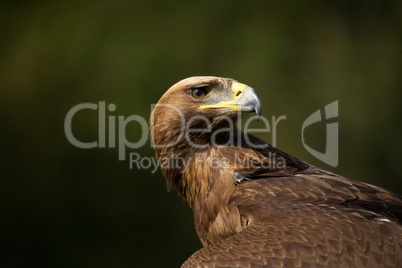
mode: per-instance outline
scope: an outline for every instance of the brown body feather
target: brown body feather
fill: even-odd
[[[316,168],[269,145],[253,136],[237,130],[220,131],[209,145],[213,131],[229,129],[228,122],[214,119],[223,113],[228,114],[227,110],[199,110],[199,103],[189,97],[188,90],[206,83],[215,90],[227,90],[234,80],[211,77],[198,77],[185,80],[172,87],[161,99],[153,112],[151,124],[156,154],[169,187],[175,187],[193,209],[196,231],[204,247],[195,253],[184,263],[182,267],[402,267],[402,200],[399,195],[369,184],[352,181],[335,174]],[[207,126],[201,121],[195,121],[186,131],[174,109],[167,109],[164,104],[179,106],[184,122],[196,114],[206,116],[212,123]],[[196,145],[207,144],[202,149],[189,146],[189,140]],[[187,130],[200,127],[206,130],[200,133]],[[231,119],[236,121],[236,115],[228,113]],[[173,141],[177,141],[174,146],[165,146]],[[234,141],[228,145],[229,137]],[[261,149],[254,146],[263,145]],[[173,162],[177,165],[167,165]]]

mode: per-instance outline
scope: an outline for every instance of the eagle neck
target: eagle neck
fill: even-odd
[[[222,166],[222,148],[213,147],[206,150],[199,151],[195,154],[184,173],[181,181],[185,198],[193,210],[196,229],[198,235],[204,246],[218,241],[234,234],[240,231],[239,219],[240,217],[237,209],[233,207],[229,207],[229,201],[236,187],[233,178],[233,171],[231,170],[230,163],[225,162]]]

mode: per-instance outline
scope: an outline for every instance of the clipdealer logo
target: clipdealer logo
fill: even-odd
[[[339,162],[339,132],[338,128],[339,123],[337,122],[326,123],[326,133],[325,152],[323,153],[310,147],[310,146],[306,144],[304,134],[307,127],[312,125],[323,121],[321,114],[321,108],[309,116],[304,122],[302,126],[302,142],[305,149],[312,155],[316,158],[329,165],[333,167],[338,166]],[[325,106],[324,111],[325,116],[325,120],[336,118],[338,118],[338,113],[339,109],[338,104],[338,100]]]
[[[135,150],[144,146],[147,142],[150,135],[149,130],[148,120],[141,116],[135,114],[126,117],[122,115],[116,115],[112,114],[117,108],[115,104],[111,103],[107,105],[103,100],[96,103],[81,103],[71,108],[67,113],[64,122],[64,130],[67,140],[74,146],[81,149],[104,148],[117,148],[118,152],[118,160],[125,161],[127,156],[127,148]],[[339,149],[338,132],[338,122],[333,122],[334,118],[338,118],[338,100],[329,104],[324,107],[325,120],[332,119],[331,123],[325,124],[321,115],[321,109],[317,110],[308,117],[303,123],[301,127],[301,140],[304,147],[311,155],[323,162],[333,167],[337,167],[339,158],[338,153]],[[72,125],[73,120],[82,110],[90,110],[97,111],[98,119],[98,136],[96,141],[84,142],[77,139],[73,132]],[[259,119],[261,128],[250,128],[250,123],[257,118],[254,115],[248,118],[243,127],[243,131],[251,134],[260,133],[272,134],[270,144],[276,147],[277,139],[277,132],[279,123],[287,118],[284,114],[278,117],[273,116],[269,119],[262,116]],[[309,146],[305,140],[305,129],[314,124],[324,123],[326,128],[326,136],[325,151],[321,152]],[[151,169],[153,174],[157,170],[159,165],[157,160],[153,157],[142,156],[136,152],[129,152],[129,157],[130,169]],[[141,130],[141,134],[139,139],[135,141],[128,141],[126,134],[126,129],[129,124],[136,124],[140,126]],[[185,122],[184,117],[179,107],[169,107],[175,110],[182,120],[181,121],[184,131],[204,131],[187,128],[189,122]],[[155,147],[162,146],[156,144],[150,144]],[[174,140],[169,146],[175,146]],[[155,105],[151,105],[151,110],[153,109]],[[233,126],[233,132],[237,128]],[[192,145],[191,139],[188,144]],[[184,133],[180,133],[185,137]]]

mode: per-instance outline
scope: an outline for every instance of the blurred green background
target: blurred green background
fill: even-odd
[[[267,117],[286,115],[286,120],[279,122],[276,146],[308,162],[350,178],[371,183],[402,193],[402,182],[400,169],[402,98],[402,1],[265,1],[255,2],[235,1],[174,2],[160,1],[118,1],[2,1],[0,14],[1,30],[0,57],[1,176],[0,193],[0,267],[176,267],[201,246],[194,230],[191,210],[173,191],[168,194],[160,171],[130,169],[128,161],[119,161],[117,148],[79,149],[70,144],[64,135],[64,120],[68,110],[83,102],[115,104],[117,109],[106,116],[122,116],[139,115],[148,120],[151,106],[173,84],[183,78],[194,75],[213,75],[234,78],[257,89],[263,101],[263,115]],[[339,100],[339,167],[332,168],[311,156],[304,148],[301,141],[301,125],[310,114],[335,100]],[[98,138],[97,111],[86,110],[79,113],[73,120],[73,132],[81,141],[93,141]],[[306,132],[308,145],[323,150],[325,124],[318,124]],[[126,128],[129,141],[137,141],[141,136],[139,124],[132,123]],[[126,154],[134,152],[150,157],[154,153],[149,143],[139,149],[128,149]],[[272,141],[271,133],[261,133],[260,138]]]

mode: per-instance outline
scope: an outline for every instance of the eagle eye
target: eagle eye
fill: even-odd
[[[199,87],[197,88],[193,88],[191,91],[191,96],[196,99],[200,99],[204,98],[207,94],[208,93],[206,88],[204,87]]]

